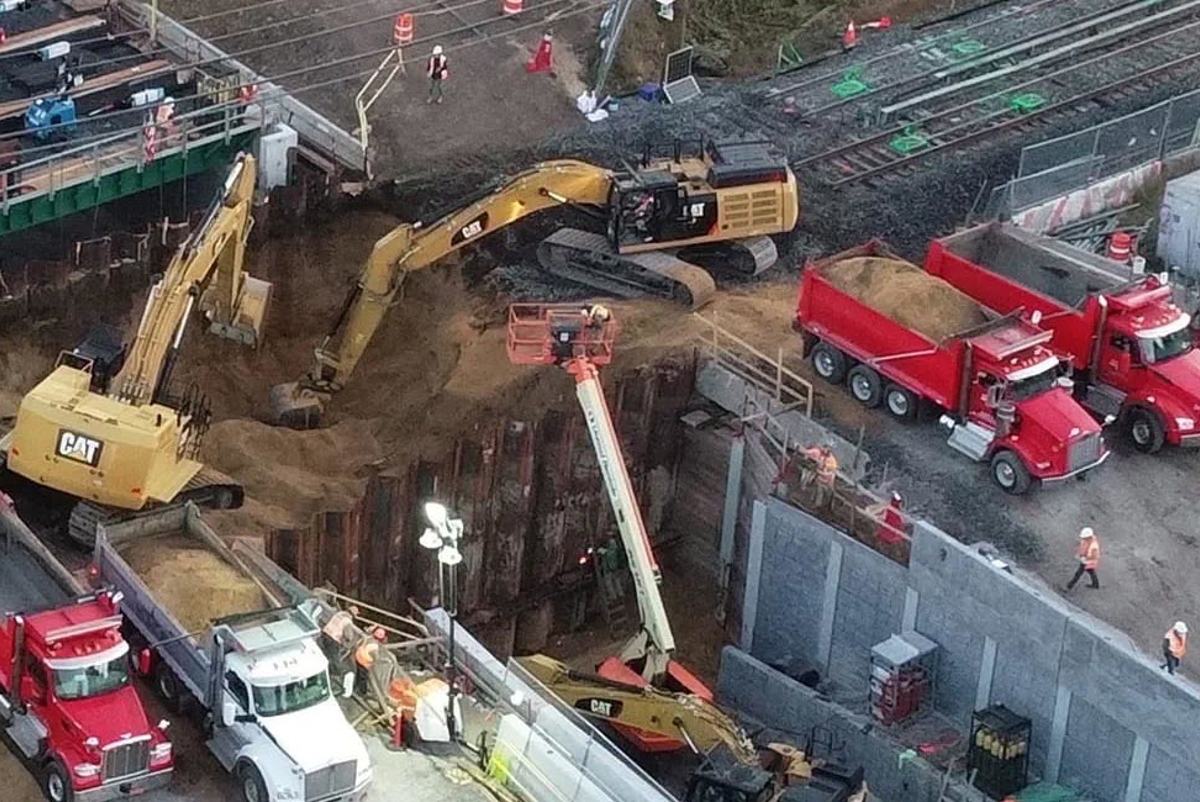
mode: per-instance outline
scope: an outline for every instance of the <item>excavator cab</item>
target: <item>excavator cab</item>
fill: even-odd
[[[90,364],[92,392],[107,394],[111,381],[124,366],[127,350],[121,331],[115,327],[107,324],[97,324],[90,329],[84,339],[72,351],[61,354],[57,363],[81,368],[85,364]]]
[[[804,753],[782,744],[773,744],[769,751],[776,753],[767,759],[771,769],[748,764],[725,746],[719,746],[706,755],[701,765],[691,776],[683,802],[865,802],[866,794],[862,767],[851,769],[832,763],[814,765],[805,758]]]

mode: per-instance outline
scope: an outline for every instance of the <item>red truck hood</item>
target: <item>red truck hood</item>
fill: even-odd
[[[94,736],[99,740],[101,747],[131,737],[149,734],[150,728],[139,698],[132,687],[128,686],[94,697],[59,702],[64,715],[82,732],[81,741]]]
[[[1017,408],[1025,425],[1032,424],[1041,428],[1051,437],[1064,443],[1077,438],[1083,434],[1098,432],[1100,428],[1098,423],[1064,389],[1055,388],[1018,403]]]
[[[1159,376],[1179,390],[1182,397],[1178,399],[1191,412],[1200,400],[1200,351],[1194,349],[1187,353],[1162,363],[1152,365],[1152,370]]]

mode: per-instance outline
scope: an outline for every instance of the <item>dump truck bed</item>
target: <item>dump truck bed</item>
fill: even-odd
[[[934,241],[930,247],[925,266],[932,275],[943,276],[945,270],[953,269],[953,262],[962,260],[984,268],[1065,307],[1079,308],[1089,294],[1114,287],[1134,277],[1129,269],[1113,261],[1046,237],[1030,233],[1010,224],[994,223],[966,230]]]
[[[204,523],[196,506],[190,503],[134,517],[128,521],[100,526],[94,552],[94,563],[103,582],[110,583],[124,594],[121,610],[148,642],[159,644],[159,652],[196,698],[203,699],[208,680],[208,625],[213,617],[265,608],[269,601],[239,557]],[[205,565],[220,564],[224,575],[256,589],[256,603],[244,610],[213,609],[202,588],[196,588],[196,574],[186,575],[191,563],[185,563],[182,570],[163,574],[158,567],[172,560],[181,550],[205,554]],[[158,564],[150,551],[156,548],[160,551]]]

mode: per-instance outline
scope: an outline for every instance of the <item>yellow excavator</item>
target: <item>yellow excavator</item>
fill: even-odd
[[[256,180],[256,159],[242,153],[234,165],[217,200],[151,288],[133,342],[126,348],[117,329],[100,326],[75,350],[61,353],[54,370],[22,399],[13,429],[0,439],[0,455],[8,471],[78,499],[71,512],[68,534],[85,545],[93,540],[96,523],[110,516],[188,500],[219,508],[239,507],[243,500],[243,489],[229,478],[205,468],[195,458],[210,420],[209,400],[194,386],[182,393],[174,392],[171,376],[186,326],[195,308],[205,316],[213,333],[254,347],[259,344],[272,285],[242,271]]]
[[[687,151],[681,142],[665,157],[645,152],[639,164],[618,172],[575,160],[545,161],[516,176],[477,201],[428,225],[403,223],[376,243],[362,272],[330,330],[315,352],[315,365],[300,381],[276,386],[271,395],[273,420],[297,429],[314,427],[330,397],[344,386],[398,294],[408,273],[426,268],[455,251],[536,212],[565,205],[589,211],[605,220],[607,235],[562,227],[538,246],[538,263],[549,273],[617,296],[654,295],[677,299],[697,308],[711,300],[715,287],[712,277],[697,263],[754,274],[776,263],[777,251],[771,236],[792,231],[799,218],[799,194],[796,177],[768,142],[741,140],[728,142],[707,142]]]

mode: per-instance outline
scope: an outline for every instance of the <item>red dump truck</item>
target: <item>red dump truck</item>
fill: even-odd
[[[91,801],[125,798],[167,784],[173,768],[172,743],[166,738],[166,722],[150,724],[128,674],[129,648],[121,635],[120,593],[105,589],[85,595],[64,568],[25,529],[4,497],[0,496],[0,679],[0,728],[29,768],[36,773],[43,795],[52,802]]]
[[[982,303],[1005,313],[1020,313],[1053,333],[1052,347],[1071,361],[1074,371],[1076,397],[1102,421],[1120,420],[1136,448],[1147,453],[1157,452],[1165,444],[1200,447],[1200,354],[1196,350],[1190,316],[1172,302],[1172,288],[1154,275],[1133,276],[1126,266],[1006,224],[989,224],[932,242],[926,261],[927,272],[943,279]]]
[[[805,348],[818,375],[832,383],[846,383],[852,396],[868,407],[884,406],[895,418],[914,419],[922,400],[942,411],[941,423],[950,429],[949,446],[975,460],[989,462],[993,479],[1008,493],[1024,494],[1036,480],[1045,483],[1079,475],[1100,465],[1109,456],[1098,425],[1059,382],[1059,360],[1048,347],[1052,335],[1015,315],[1002,315],[980,308],[984,323],[936,340],[834,285],[827,273],[846,260],[870,257],[894,261],[895,257],[882,243],[872,242],[805,266],[794,327],[803,333]]]

